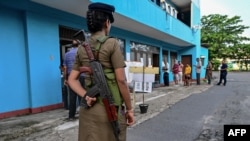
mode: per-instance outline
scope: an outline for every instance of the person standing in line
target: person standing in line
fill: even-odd
[[[175,85],[178,85],[179,78],[178,77],[179,70],[179,66],[177,61],[176,60],[174,66],[173,64],[172,73],[173,71]]]
[[[182,85],[183,79],[183,68],[184,66],[181,61],[178,61],[179,69],[178,76],[180,85],[181,83]]]
[[[164,84],[165,86],[169,86],[169,65],[167,61],[164,61],[163,64],[164,78]]]
[[[208,84],[211,84],[212,74],[212,65],[211,61],[209,61],[206,68],[206,77],[208,81]]]
[[[91,34],[89,41],[90,47],[99,54],[94,53],[103,67],[106,76],[106,80],[110,81],[107,76],[105,70],[109,70],[109,75],[115,76],[112,79],[112,88],[116,88],[117,92],[111,92],[114,100],[115,105],[117,109],[118,119],[120,129],[119,138],[120,141],[126,141],[126,134],[127,126],[130,126],[134,124],[134,113],[132,107],[130,95],[125,73],[125,66],[126,66],[119,44],[118,40],[114,38],[107,38],[111,29],[111,25],[114,21],[113,14],[115,10],[114,6],[98,2],[96,3],[91,3],[88,7],[86,19],[88,29]],[[85,99],[89,108],[87,109],[80,107],[79,118],[79,128],[78,141],[114,141],[116,140],[113,129],[107,115],[105,107],[101,100],[100,96],[92,97],[86,96],[86,90],[80,84],[78,80],[80,73],[80,66],[89,67],[89,59],[84,48],[80,47],[77,52],[76,59],[74,65],[69,77],[69,84],[72,89],[79,95]],[[86,73],[86,78],[85,76],[86,87],[89,88],[92,81],[90,74]],[[118,102],[114,97],[122,99]],[[103,42],[99,41],[105,38],[107,39]]]
[[[75,59],[75,56],[78,49],[79,44],[78,44],[77,40],[73,40],[72,43],[72,48],[65,54],[64,59],[64,64],[63,62],[64,68],[64,78],[65,78],[64,83],[67,87],[68,83],[68,78],[71,71],[72,70]],[[69,111],[68,118],[65,119],[68,121],[72,121],[76,119],[75,117],[77,105],[77,102],[80,103],[81,97],[76,94],[71,88],[72,87],[68,87],[69,89]],[[85,87],[84,86],[84,76],[81,75],[79,78],[80,83],[81,81],[81,86]]]
[[[67,111],[68,109],[69,106],[68,105],[68,98],[67,87],[64,83],[64,78],[65,80],[64,75],[64,66],[62,62],[59,67],[59,68],[61,72],[61,80],[62,92],[62,96],[64,107]]]
[[[191,72],[192,69],[191,68],[189,64],[186,64],[185,70],[184,73],[185,80],[184,81],[184,86],[190,86]]]
[[[196,70],[196,79],[197,85],[200,85],[200,80],[201,66],[202,66],[200,58],[196,58],[196,66],[195,64]]]
[[[226,86],[227,80],[227,67],[228,67],[224,59],[222,62],[222,64],[220,70],[220,79],[218,83],[216,84],[219,85],[223,82],[221,81],[224,80],[224,81],[223,85]]]

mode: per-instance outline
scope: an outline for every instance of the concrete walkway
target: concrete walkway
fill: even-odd
[[[78,130],[78,120],[71,122],[67,122],[63,120],[68,116],[68,111],[63,109],[56,109],[58,110],[49,111],[41,113],[9,118],[0,120],[0,140],[17,140],[20,138],[25,138],[35,133],[43,131],[54,132],[54,130],[60,131],[74,128]],[[193,83],[191,86],[187,87],[181,85],[175,86],[177,85],[172,85],[168,87],[164,87],[154,88],[151,93],[144,93],[144,103],[149,105],[146,113],[142,114],[141,113],[138,105],[142,103],[142,99],[143,93],[135,93],[134,95],[135,99],[134,103],[134,107],[136,122],[130,129],[157,115],[164,110],[169,108],[173,105],[179,101],[188,97],[193,94],[198,94],[210,88],[213,84],[209,85],[204,82],[203,81],[201,85],[197,85]],[[75,131],[74,135],[78,133]],[[133,96],[133,94],[130,95]],[[63,135],[66,136],[68,135]]]

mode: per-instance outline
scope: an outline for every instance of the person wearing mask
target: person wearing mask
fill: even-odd
[[[79,45],[77,40],[73,40],[72,43],[72,48],[65,54],[64,59],[64,64],[63,62],[64,68],[64,85],[68,86],[68,78],[71,71],[72,70],[75,59],[75,56],[78,49],[78,45]],[[68,118],[65,119],[68,121],[72,121],[76,119],[75,116],[76,112],[77,102],[77,100],[79,104],[80,103],[81,97],[76,94],[70,87],[68,87],[69,91],[69,111]],[[81,77],[79,77],[80,83],[81,81],[81,86],[85,87],[84,86],[84,76],[81,75]]]
[[[219,85],[223,82],[221,81],[224,80],[224,81],[223,85],[226,86],[227,80],[227,67],[228,67],[224,59],[222,62],[222,64],[220,70],[220,79],[218,83],[216,84]]]
[[[114,87],[118,88],[118,93],[112,93],[112,97],[120,97],[123,101],[118,101],[114,100],[117,108],[118,119],[120,131],[119,136],[120,141],[126,141],[126,134],[127,126],[133,125],[134,121],[134,114],[131,103],[130,94],[126,78],[125,71],[125,63],[119,44],[118,40],[114,38],[107,38],[104,42],[100,42],[100,40],[108,36],[111,28],[111,26],[114,21],[113,13],[115,10],[114,6],[98,2],[97,3],[93,3],[88,6],[87,17],[86,15],[87,25],[88,29],[91,34],[89,41],[89,45],[95,52],[98,51],[95,56],[101,64],[104,70],[110,70],[114,77],[112,83],[113,81]],[[77,53],[75,62],[72,70],[69,77],[69,84],[72,89],[79,95],[85,99],[89,107],[90,108],[86,109],[81,106],[79,114],[79,130],[78,141],[88,141],[92,140],[99,141],[115,141],[116,139],[113,129],[109,120],[108,119],[105,107],[101,100],[100,101],[100,96],[92,97],[86,96],[86,90],[80,84],[78,80],[80,73],[80,66],[89,67],[89,59],[84,48],[80,47]],[[86,81],[86,87],[91,87],[90,85],[92,80],[91,77],[88,77],[86,72],[85,83]],[[99,44],[99,49],[96,50],[96,48]],[[108,81],[107,76],[106,79]]]

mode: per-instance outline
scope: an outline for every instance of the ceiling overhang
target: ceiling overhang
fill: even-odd
[[[129,31],[135,33],[164,42],[173,45],[177,47],[176,50],[182,49],[186,47],[195,46],[192,44],[184,41],[174,37],[170,35],[151,27],[144,24],[136,21],[130,18],[124,16],[118,13],[114,14],[115,21],[113,24],[115,27]],[[89,0],[39,0],[30,0],[33,2],[37,3],[63,11],[77,15],[85,18],[86,14],[87,7],[90,3]],[[172,0],[172,2],[176,4],[176,5],[180,4],[178,0]],[[186,1],[191,1],[189,0],[184,0],[186,4]]]
[[[169,0],[179,8],[184,9],[190,7],[191,1],[192,0]]]

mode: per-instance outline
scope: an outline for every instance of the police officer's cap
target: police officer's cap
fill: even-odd
[[[115,7],[111,5],[106,4],[98,2],[94,3],[93,3],[88,6],[88,9],[91,10],[95,10],[104,12],[109,14],[109,19],[112,24],[114,21],[113,12],[115,12]]]

